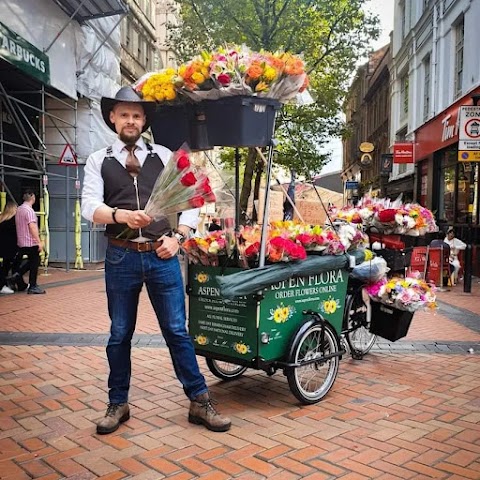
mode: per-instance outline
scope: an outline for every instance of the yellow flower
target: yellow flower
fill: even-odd
[[[277,77],[277,73],[275,69],[269,66],[266,66],[264,71],[263,76],[266,80],[271,81],[272,81]]]
[[[288,319],[290,311],[289,307],[284,307],[282,310],[282,315],[283,321],[286,321]]]
[[[256,85],[255,90],[257,92],[267,91],[269,87],[265,82],[261,81]]]
[[[364,253],[364,257],[365,261],[368,261],[372,259],[373,257],[373,252],[371,250],[365,249]]]
[[[165,96],[166,100],[174,100],[176,97],[176,92],[174,88],[172,87],[170,88],[166,88],[165,91]]]
[[[273,318],[276,323],[281,323],[283,318],[282,315],[282,308],[278,308],[274,311]]]
[[[191,77],[194,82],[198,85],[202,84],[205,80],[205,78],[203,74],[199,72],[194,72]]]

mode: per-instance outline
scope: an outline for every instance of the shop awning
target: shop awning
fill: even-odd
[[[125,0],[54,0],[67,15],[80,23],[83,23],[89,20],[108,16],[126,14],[128,11],[128,7],[124,1]]]

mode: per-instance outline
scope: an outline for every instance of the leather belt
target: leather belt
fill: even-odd
[[[154,251],[162,245],[163,241],[156,241],[138,242],[122,239],[112,238],[108,239],[109,244],[115,246],[131,250],[142,253]]]

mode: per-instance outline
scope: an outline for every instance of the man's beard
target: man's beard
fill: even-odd
[[[128,134],[125,134],[123,130],[119,133],[119,136],[120,140],[124,142],[127,145],[134,145],[140,137],[140,133],[127,135]]]

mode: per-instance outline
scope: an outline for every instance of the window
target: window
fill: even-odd
[[[463,58],[464,54],[464,19],[462,18],[460,22],[456,25],[455,30],[455,74],[454,78],[455,82],[455,91],[454,89],[455,98],[461,97],[463,86],[463,68],[464,62]]]
[[[400,90],[400,120],[404,120],[408,117],[409,101],[409,82],[408,73],[401,77],[400,83],[401,81]]]
[[[423,118],[425,122],[429,118],[430,110],[430,87],[431,89],[430,78],[431,64],[430,55],[425,58],[423,65],[424,75],[424,79],[423,112]]]
[[[144,13],[145,11],[145,16],[147,17],[148,21],[152,22],[152,15],[151,0],[145,0],[145,8]]]

